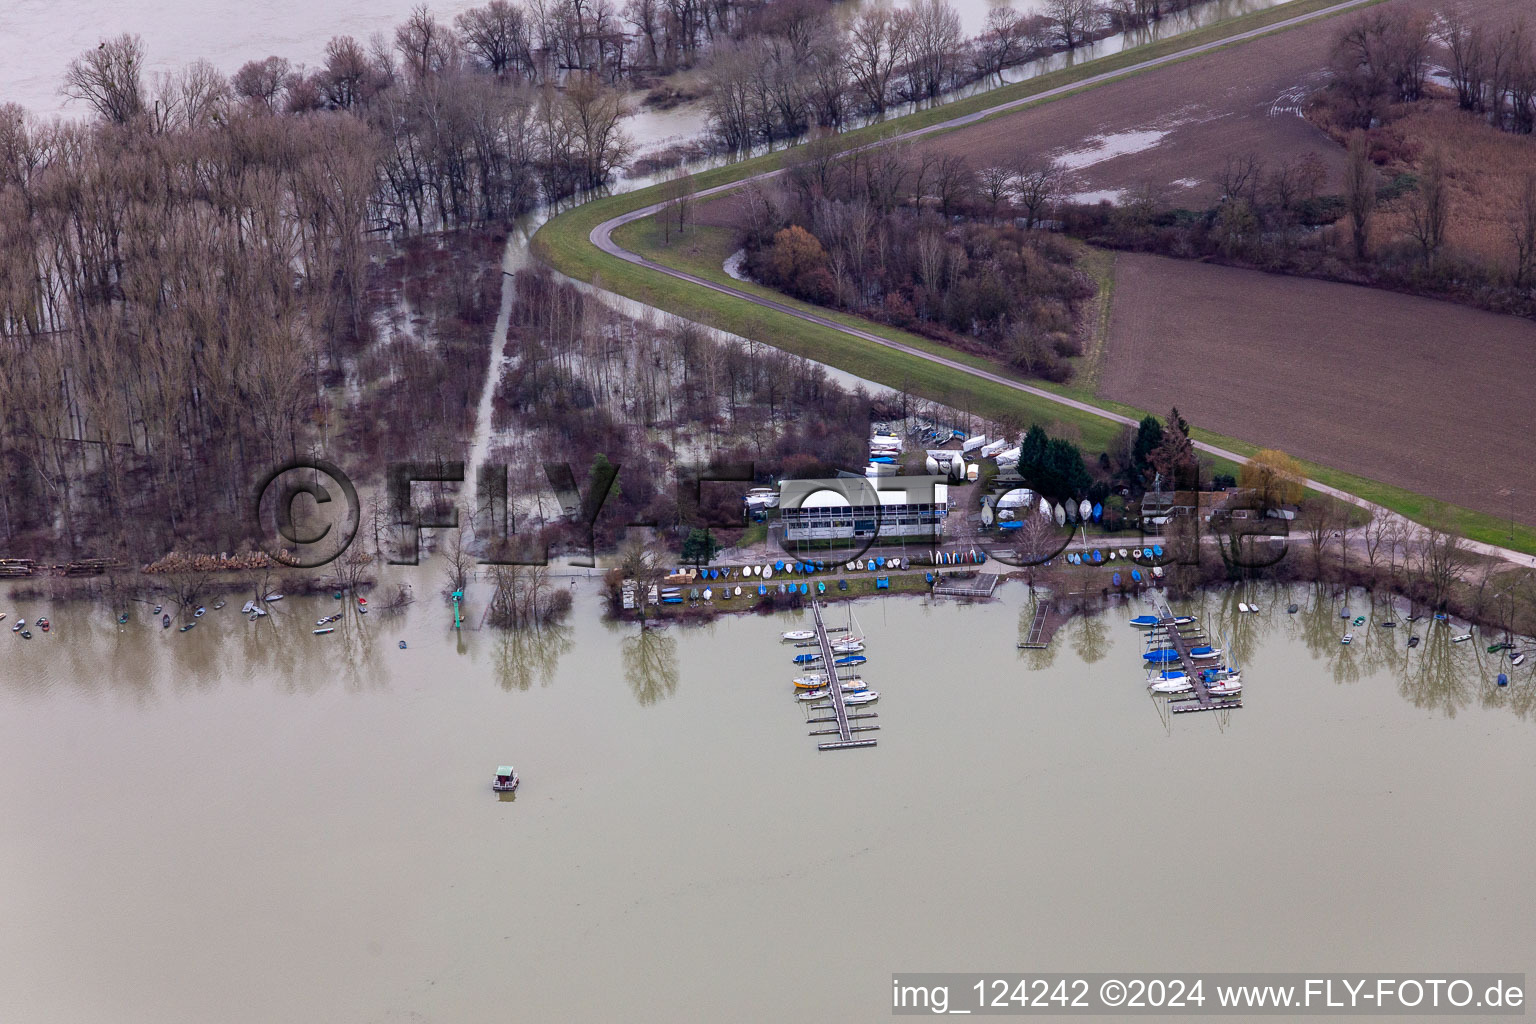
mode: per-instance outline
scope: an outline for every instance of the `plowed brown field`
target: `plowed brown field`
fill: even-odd
[[[1163,413],[1174,404],[1195,425],[1500,517],[1512,514],[1524,523],[1536,524],[1536,323],[1452,304],[1365,288],[1135,254],[1122,254],[1118,262],[1101,396]]]

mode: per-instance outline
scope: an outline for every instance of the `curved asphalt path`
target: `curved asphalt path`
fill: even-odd
[[[651,216],[661,210],[666,203],[658,202],[606,220],[593,228],[588,239],[602,251],[632,264],[875,344],[1113,422],[1135,426],[1135,419],[893,340],[797,308],[658,263],[620,246],[611,237],[620,226]],[[1121,68],[876,141],[849,153],[965,126],[997,114],[1117,80],[1367,4],[1375,0],[1344,0],[1325,8]],[[1380,514],[1396,516],[1394,512],[1349,493],[1313,480],[1306,480],[1308,488]],[[1468,540],[1465,545],[1474,552],[1536,568],[1536,557],[1496,546]],[[751,183],[766,181],[783,173],[779,168],[695,192],[696,200],[735,190]],[[1240,464],[1246,457],[1212,444],[1194,441],[1196,449]]]

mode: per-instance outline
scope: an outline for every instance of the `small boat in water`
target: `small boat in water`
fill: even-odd
[[[839,667],[845,667],[861,665],[868,661],[867,657],[861,654],[852,654],[838,658],[834,662],[834,666]]]
[[[1452,637],[1452,643],[1462,643],[1472,639],[1472,634],[1468,633],[1465,633]]]
[[[795,695],[797,700],[808,702],[827,698],[830,693],[829,687],[824,687],[817,689],[797,691]],[[867,688],[860,682],[845,681],[839,685],[845,695],[850,694],[867,692]]]
[[[1194,685],[1192,681],[1181,673],[1176,675],[1167,673],[1168,678],[1156,678],[1150,682],[1148,688],[1151,692],[1159,694],[1177,694],[1190,692],[1194,690]]]
[[[1170,664],[1179,660],[1179,655],[1177,651],[1171,648],[1160,648],[1145,652],[1144,657],[1147,662],[1154,664]]]
[[[1242,691],[1241,678],[1235,675],[1206,685],[1206,690],[1210,695],[1220,697],[1236,695]]]
[[[843,699],[845,705],[850,706],[857,706],[874,702],[879,699],[880,695],[878,691],[868,690],[858,692],[845,695]]]
[[[1131,625],[1138,628],[1150,628],[1158,625],[1159,621],[1158,617],[1153,615],[1140,615],[1129,621]]]
[[[835,643],[831,646],[831,650],[837,654],[849,654],[861,652],[865,649],[862,641],[858,639],[849,639]]]
[[[1209,660],[1219,658],[1223,653],[1222,649],[1209,646],[1203,646],[1190,649],[1190,657],[1197,660]]]
[[[493,790],[497,792],[514,792],[520,784],[520,778],[513,766],[499,766],[496,771],[492,786]]]

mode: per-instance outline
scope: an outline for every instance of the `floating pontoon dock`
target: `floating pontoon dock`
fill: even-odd
[[[1162,631],[1168,644],[1178,653],[1180,667],[1195,687],[1195,696],[1171,699],[1168,702],[1173,713],[1188,713],[1229,709],[1242,707],[1241,697],[1219,698],[1210,694],[1204,679],[1204,669],[1199,660],[1192,657],[1190,652],[1197,644],[1193,642],[1196,636],[1203,638],[1204,634],[1198,625],[1191,624],[1190,635],[1185,636],[1184,627],[1176,622],[1174,614],[1166,603],[1160,603],[1158,607],[1160,621],[1154,629]]]
[[[843,680],[837,670],[826,627],[822,619],[820,602],[812,601],[810,605],[813,614],[816,636],[821,652],[822,663],[827,674],[829,698],[828,703],[818,702],[811,705],[812,709],[823,710],[830,706],[832,718],[809,719],[809,723],[836,723],[835,729],[813,730],[810,735],[838,735],[838,740],[818,743],[818,750],[830,750],[857,747],[870,747],[876,745],[875,738],[854,739],[852,733],[879,730],[879,725],[852,725],[851,720],[878,717],[872,712],[849,714],[841,686]]]

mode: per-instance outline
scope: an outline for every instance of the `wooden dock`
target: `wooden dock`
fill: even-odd
[[[934,596],[977,598],[989,598],[996,586],[998,575],[990,572],[980,572],[974,579],[956,579],[941,575],[936,577],[932,592]]]
[[[1047,647],[1044,638],[1047,620],[1052,602],[1048,599],[1042,599],[1036,605],[1034,613],[1027,635],[1026,640],[1018,645],[1020,649],[1043,649]]]
[[[835,729],[813,730],[810,735],[838,735],[837,740],[818,743],[818,750],[830,750],[877,745],[874,738],[855,739],[852,733],[879,730],[877,725],[852,726],[851,718],[876,717],[872,712],[850,716],[841,687],[842,679],[835,664],[836,660],[821,613],[821,602],[812,600],[810,604],[813,615],[815,631],[828,681],[829,698],[826,704],[818,702],[810,706],[818,710],[830,706],[832,718],[818,721],[835,723]]]

